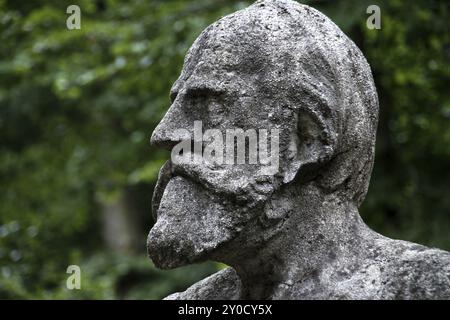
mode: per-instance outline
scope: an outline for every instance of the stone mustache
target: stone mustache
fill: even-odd
[[[247,163],[231,164],[210,162],[199,159],[175,164],[169,160],[161,169],[152,202],[155,224],[149,233],[147,246],[149,255],[157,267],[167,269],[209,260],[222,262],[230,266],[195,284],[183,292],[170,295],[167,299],[450,299],[450,254],[444,251],[385,237],[371,230],[361,219],[358,210],[367,192],[374,159],[375,140],[378,117],[378,99],[369,65],[356,45],[328,18],[316,10],[289,0],[266,0],[257,2],[247,8],[222,18],[204,30],[187,53],[181,74],[171,89],[171,107],[153,133],[152,144],[171,150],[183,139],[174,133],[180,128],[192,131],[194,121],[201,121],[205,129],[225,130],[230,128],[279,130],[279,162],[277,172],[267,172],[261,164]]]

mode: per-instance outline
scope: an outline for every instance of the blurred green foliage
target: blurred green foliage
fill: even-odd
[[[252,1],[198,0],[156,0],[12,1],[0,0],[0,298],[72,298],[76,299],[159,298],[185,287],[215,270],[218,265],[206,264],[165,272],[156,270],[145,256],[145,239],[137,254],[121,254],[108,249],[102,241],[100,210],[101,204],[113,201],[126,187],[142,190],[137,196],[142,204],[142,240],[151,225],[150,196],[159,168],[168,155],[149,146],[150,134],[169,106],[168,91],[180,72],[185,53],[202,29],[219,17],[246,6]],[[363,51],[372,67],[380,99],[380,120],[375,168],[368,196],[361,209],[363,217],[373,229],[392,237],[414,241],[450,250],[450,103],[449,92],[450,76],[449,5],[443,1],[338,1],[303,1],[324,12],[344,30]],[[82,267],[82,290],[68,291],[65,286],[66,269],[71,263]],[[369,4],[378,4],[381,9],[381,30],[366,29],[366,9]],[[68,30],[66,8],[75,3],[81,7],[81,30]]]

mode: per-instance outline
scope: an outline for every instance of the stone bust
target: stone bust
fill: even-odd
[[[171,89],[171,107],[153,133],[151,140],[153,144],[172,151],[182,141],[205,148],[204,142],[177,134],[178,128],[195,134],[194,121],[201,121],[204,129],[240,128],[244,130],[261,128],[278,130],[278,155],[277,170],[267,170],[264,164],[210,162],[190,154],[192,161],[180,162],[169,161],[161,168],[152,204],[156,222],[149,234],[147,244],[149,256],[157,267],[167,269],[208,260],[218,261],[230,266],[195,284],[183,292],[170,295],[167,299],[450,299],[450,253],[405,241],[389,239],[371,230],[361,219],[358,210],[367,192],[374,159],[374,151],[378,114],[378,99],[370,68],[363,55],[353,42],[332,22],[317,10],[290,0],[264,0],[221,19],[204,30],[187,53],[181,74]]]

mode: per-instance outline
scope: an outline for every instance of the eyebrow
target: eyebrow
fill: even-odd
[[[224,93],[226,89],[226,88],[221,87],[217,86],[206,85],[202,84],[203,85],[186,86],[185,89],[187,95],[195,97],[203,97],[211,95],[220,95]],[[170,99],[172,103],[173,103],[177,96],[180,90],[177,87],[176,89],[172,89],[170,92]]]

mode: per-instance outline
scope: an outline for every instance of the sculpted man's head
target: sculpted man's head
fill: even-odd
[[[287,250],[299,239],[322,222],[330,224],[330,228],[339,228],[340,215],[358,219],[356,210],[366,195],[373,163],[378,110],[378,100],[369,66],[360,51],[335,24],[318,11],[289,0],[265,0],[220,19],[201,33],[187,54],[181,74],[171,89],[171,107],[152,135],[152,144],[171,150],[183,139],[175,132],[181,128],[194,132],[194,121],[202,121],[203,129],[218,129],[224,132],[230,128],[279,130],[279,170],[269,171],[264,164],[235,164],[213,163],[199,159],[186,163],[173,164],[169,160],[161,170],[153,201],[153,209],[156,222],[148,237],[148,253],[158,267],[169,268],[206,260],[220,261],[238,268],[247,258],[271,247],[283,246]]]

